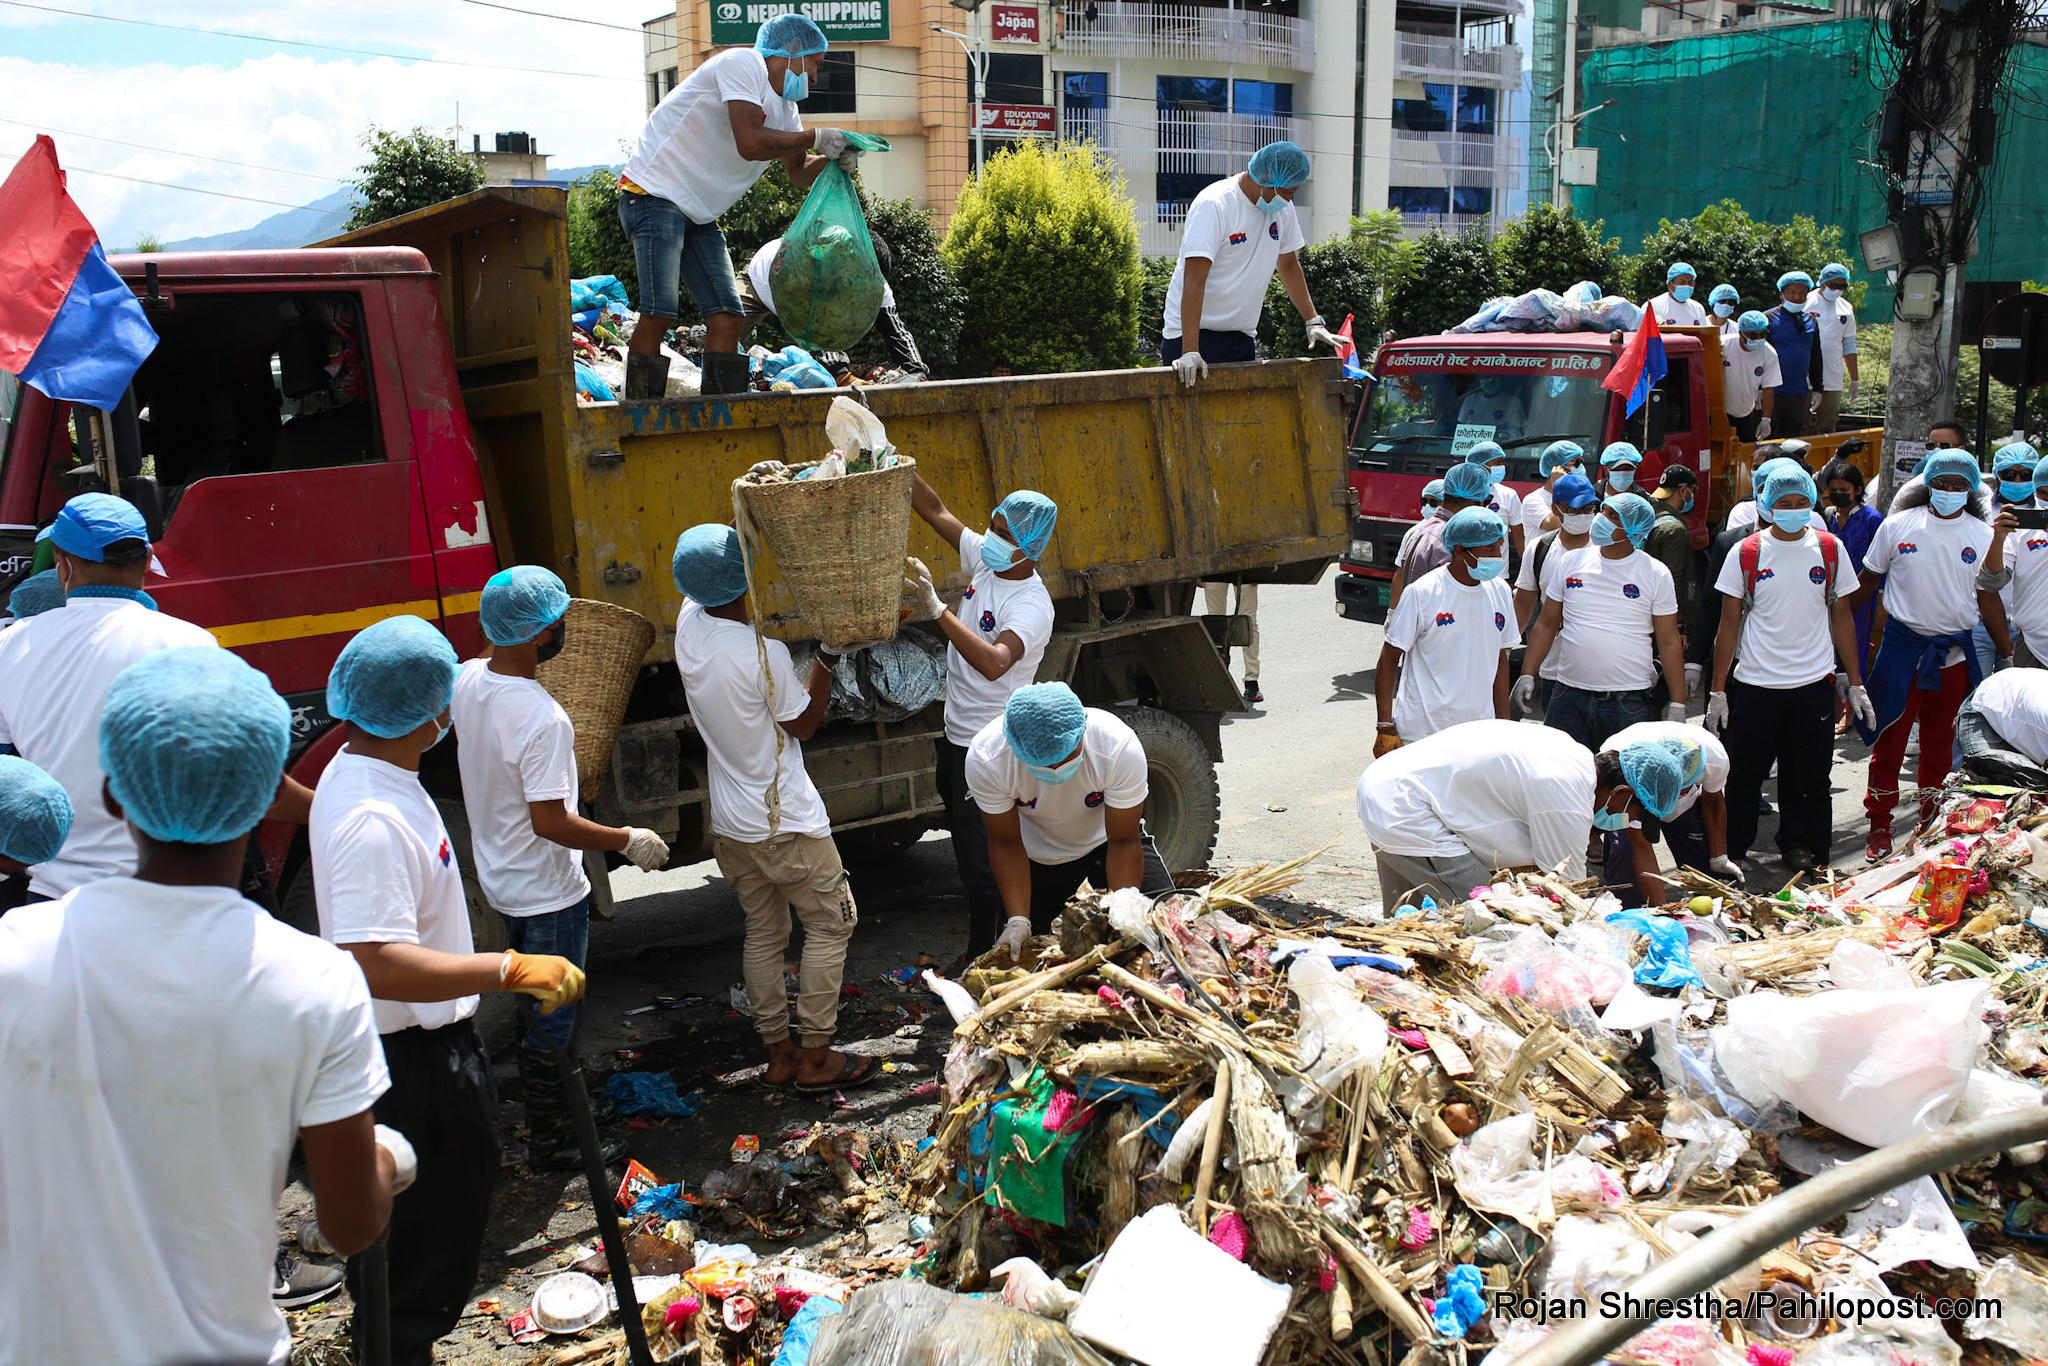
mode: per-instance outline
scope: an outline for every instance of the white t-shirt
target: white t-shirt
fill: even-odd
[[[1031,861],[1049,865],[1067,863],[1086,856],[1107,842],[1105,808],[1126,810],[1142,806],[1149,793],[1146,755],[1133,729],[1108,711],[1088,707],[1079,768],[1064,784],[1045,783],[1032,774],[1009,747],[1000,718],[984,727],[970,745],[965,768],[967,785],[980,811],[993,815],[1016,808],[1023,842]]]
[[[1269,216],[1246,197],[1235,174],[1203,188],[1191,203],[1183,226],[1180,258],[1171,279],[1164,308],[1163,336],[1182,337],[1181,303],[1186,260],[1190,257],[1207,258],[1211,263],[1203,295],[1200,330],[1255,333],[1279,256],[1298,252],[1306,242],[1292,204]]]
[[[1520,524],[1524,515],[1524,498],[1507,483],[1501,482],[1492,486],[1486,506],[1502,518],[1507,527],[1511,529]]]
[[[1612,561],[1591,544],[1565,555],[1554,576],[1546,565],[1544,595],[1563,604],[1562,625],[1551,651],[1559,655],[1557,680],[1568,686],[1594,692],[1647,689],[1654,683],[1656,664],[1652,627],[1654,617],[1677,615],[1677,602],[1671,573],[1660,561],[1638,550]]]
[[[1451,859],[1471,852],[1496,869],[1534,864],[1548,871],[1562,865],[1568,880],[1582,876],[1587,842],[1592,823],[1595,776],[1593,754],[1560,730],[1494,719],[1467,722],[1395,750],[1367,765],[1357,789],[1358,813],[1372,845],[1386,853]]]
[[[1468,389],[1460,402],[1456,423],[1461,427],[1481,429],[1476,439],[1502,441],[1525,436],[1528,419],[1526,402],[1517,389],[1501,382],[1491,394],[1484,388],[1485,379]]]
[[[1668,290],[1650,299],[1649,304],[1659,323],[1665,325],[1704,326],[1709,325],[1710,319],[1707,311],[1696,298],[1679,302]]]
[[[1798,541],[1784,541],[1769,527],[1760,533],[1754,605],[1743,618],[1734,675],[1742,683],[1764,688],[1785,689],[1806,686],[1833,676],[1836,666],[1827,593],[1825,560],[1817,532],[1810,527]],[[1745,590],[1740,543],[1727,554],[1714,587],[1718,593],[1740,600]],[[1838,599],[1855,592],[1859,580],[1849,549],[1838,542],[1833,589]]]
[[[803,680],[795,671],[787,644],[771,639],[762,640],[773,681],[773,712],[752,625],[711,615],[698,602],[686,601],[678,620],[674,653],[691,714],[708,753],[712,833],[744,843],[759,843],[772,837],[767,798],[772,785],[778,791],[781,813],[778,833],[829,837],[832,827],[824,803],[805,767],[801,744],[777,723],[799,718],[811,705]]]
[[[1756,501],[1753,497],[1739,502],[1730,510],[1723,527],[1723,532],[1747,529],[1754,530],[1760,525],[1759,509]]]
[[[538,681],[492,673],[487,660],[468,661],[457,675],[450,715],[459,742],[458,765],[471,826],[472,854],[484,898],[502,915],[527,916],[559,911],[578,902],[591,891],[579,852],[540,837],[533,828],[528,802],[568,800],[573,811],[579,788],[573,722]]]
[[[1701,750],[1704,768],[1699,784],[1683,790],[1671,813],[1671,818],[1681,815],[1696,804],[1702,792],[1724,792],[1730,768],[1729,754],[1720,740],[1702,727],[1680,722],[1660,721],[1645,721],[1630,725],[1607,739],[1601,749],[1616,751],[1639,742],[1656,743],[1670,739],[1679,739],[1697,746]]]
[[[1543,532],[1542,524],[1554,507],[1554,498],[1550,488],[1541,485],[1525,495],[1521,495],[1521,524],[1525,532],[1525,544],[1532,544]]]
[[[1537,610],[1541,609],[1541,598],[1553,582],[1560,566],[1572,551],[1564,544],[1561,531],[1543,556],[1540,583],[1537,574],[1537,549],[1545,533],[1531,538],[1521,561],[1514,586],[1518,590],[1538,593]],[[1553,645],[1539,669],[1539,678],[1554,681],[1558,676],[1558,651]]]
[[[276,1203],[298,1131],[363,1114],[390,1085],[363,976],[349,956],[280,922],[227,887],[176,887],[111,877],[49,903],[23,906],[0,922],[0,1124],[0,1361],[23,1363],[287,1362],[291,1333],[270,1297],[277,1244]]]
[[[1006,631],[1016,633],[1025,651],[997,680],[990,680],[968,663],[955,647],[948,643],[944,733],[949,742],[967,748],[991,720],[1000,719],[1011,695],[1033,681],[1053,630],[1054,612],[1050,593],[1037,573],[1015,580],[1001,578],[981,560],[982,533],[964,530],[958,547],[962,568],[971,574],[971,582],[957,608],[958,619],[991,645]]]
[[[321,776],[311,808],[309,839],[321,936],[334,944],[403,943],[451,954],[470,954],[474,946],[460,867],[436,806],[413,772],[343,748]],[[375,1001],[376,1028],[381,1035],[415,1027],[434,1029],[468,1018],[478,1008],[478,995],[437,1002]]]
[[[2009,668],[1987,676],[1968,698],[2009,746],[2038,763],[2048,764],[2048,670],[2033,668]]]
[[[1945,520],[1938,517],[1926,506],[1891,513],[1879,526],[1865,555],[1865,569],[1887,575],[1882,597],[1887,614],[1922,634],[1946,635],[1968,630],[1980,620],[1974,581],[1993,534],[1985,522],[1965,511]]]
[[[768,161],[749,161],[741,157],[733,135],[727,103],[739,100],[762,109],[767,129],[796,132],[802,128],[798,107],[771,88],[765,58],[750,47],[732,49],[709,58],[671,91],[646,119],[635,153],[625,165],[624,176],[644,190],[674,203],[692,222],[712,223],[741,197],[768,168]]]
[[[2041,647],[2036,657],[2048,656],[2048,531],[2021,528],[2008,535],[2003,550],[2003,562],[2012,572],[2012,578],[2000,592],[2010,626],[2031,641],[2039,642]]]
[[[1458,582],[1448,565],[1430,572],[1408,588],[1386,622],[1385,642],[1405,652],[1392,718],[1404,743],[1418,740],[1455,724],[1494,716],[1494,684],[1502,663],[1502,652],[1520,642],[1509,586],[1501,578],[1469,586]]]
[[[771,291],[770,278],[774,260],[784,239],[777,237],[766,242],[750,259],[746,269],[747,276],[757,298],[769,313],[779,316]],[[882,308],[892,308],[897,304],[891,288],[885,280],[882,298]]]
[[[214,637],[200,627],[150,609],[128,598],[77,598],[0,634],[0,743],[12,744],[20,755],[45,770],[66,789],[75,813],[69,835],[56,858],[32,868],[31,890],[51,898],[106,877],[133,875],[138,852],[124,822],[109,815],[103,800],[104,773],[99,764],[99,725],[109,684],[127,667],[152,653],[175,647],[217,647]]]
[[[1843,390],[1845,386],[1845,355],[1857,353],[1857,330],[1854,309],[1845,296],[1830,304],[1820,290],[1810,292],[1807,312],[1816,318],[1822,351],[1823,391]]]
[[[1721,345],[1724,368],[1724,409],[1733,418],[1745,418],[1758,409],[1760,394],[1766,389],[1775,389],[1783,381],[1776,350],[1767,342],[1754,352],[1743,348],[1740,333],[1724,334]]]

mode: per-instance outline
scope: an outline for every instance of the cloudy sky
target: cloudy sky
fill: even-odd
[[[664,10],[663,0],[503,0],[511,7],[620,25],[627,31],[516,13],[463,0],[42,0],[34,5],[0,0],[0,176],[40,131],[53,135],[74,196],[110,248],[128,247],[142,233],[169,240],[235,229],[340,189],[362,159],[360,141],[366,127],[454,129],[459,106],[461,138],[517,129],[531,133],[559,167],[621,160],[620,143],[636,137],[644,108],[640,23]]]

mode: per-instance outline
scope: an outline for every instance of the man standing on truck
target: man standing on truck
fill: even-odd
[[[880,234],[871,231],[871,239],[884,280],[882,305],[874,326],[880,331],[895,366],[881,381],[887,383],[919,383],[929,377],[929,367],[923,361],[914,338],[897,311],[896,300],[887,278],[894,270],[893,252]],[[779,316],[772,293],[771,276],[773,263],[784,239],[778,236],[763,244],[752,257],[738,282],[739,294],[744,311],[740,340],[742,344],[762,317]]]
[[[1765,440],[1772,435],[1772,419],[1777,387],[1783,382],[1777,352],[1769,343],[1770,319],[1761,311],[1749,310],[1739,315],[1733,332],[1724,332],[1720,346],[1724,368],[1724,409],[1739,441],[1749,443]]]
[[[1708,326],[1709,319],[1705,309],[1693,299],[1696,277],[1693,267],[1682,261],[1668,266],[1665,292],[1652,298],[1647,305],[1660,325]]]
[[[672,579],[687,599],[676,624],[675,657],[690,712],[708,752],[713,855],[738,897],[745,920],[743,968],[754,1024],[768,1051],[767,1083],[812,1094],[865,1084],[880,1074],[879,1060],[832,1051],[847,945],[857,923],[857,909],[822,797],[806,770],[801,747],[824,722],[836,656],[820,647],[804,680],[797,678],[786,643],[757,636],[748,614],[746,568],[737,532],[727,524],[699,524],[680,535],[672,561]],[[806,927],[798,980],[797,1021],[801,1046],[792,1041],[783,966],[791,931],[791,907]]]
[[[1856,320],[1854,307],[1845,297],[1851,274],[1846,264],[1828,263],[1819,274],[1819,300],[1810,300],[1810,311],[1815,318],[1821,361],[1821,399],[1811,431],[1824,434],[1834,430],[1843,406],[1856,404],[1859,393]]]
[[[581,970],[586,964],[591,889],[580,852],[619,851],[644,872],[659,869],[667,862],[668,845],[651,829],[600,826],[575,812],[579,791],[574,728],[565,710],[536,679],[537,665],[561,652],[570,598],[560,577],[539,566],[523,565],[500,571],[488,580],[480,596],[479,625],[491,648],[457,673],[450,710],[477,877],[485,898],[503,920],[509,946],[524,953],[560,954]],[[529,1023],[517,1057],[533,1164],[551,1170],[579,1170],[582,1163],[558,1068],[540,1033],[566,1047],[575,1036],[580,1011],[573,1003]],[[620,1143],[608,1146],[607,1161],[625,1152]]]
[[[1462,461],[1451,467],[1444,477],[1443,501],[1435,516],[1418,522],[1405,533],[1397,553],[1390,591],[1390,611],[1398,605],[1406,587],[1448,562],[1451,556],[1443,541],[1443,533],[1450,517],[1467,508],[1485,505],[1492,491],[1491,479],[1485,466]]]
[[[1740,295],[1734,286],[1724,283],[1714,287],[1709,296],[1710,310],[1724,340],[1737,329],[1733,320],[1740,309]]]
[[[364,629],[344,647],[331,671],[325,700],[330,714],[347,725],[347,742],[324,771],[312,804],[309,838],[321,936],[352,954],[367,981],[391,1085],[374,1107],[378,1120],[408,1137],[418,1155],[418,1180],[391,1208],[388,1260],[391,1358],[395,1364],[431,1363],[433,1344],[459,1322],[475,1281],[501,1158],[496,1122],[497,1095],[484,1045],[471,1019],[483,991],[506,990],[533,996],[547,1013],[581,998],[584,978],[575,965],[558,955],[475,952],[460,868],[437,807],[419,781],[420,756],[445,736],[457,665],[453,649],[437,629],[416,616],[397,616]],[[348,1282],[358,1307],[355,1340],[366,1341],[359,1264],[351,1261]]]
[[[1191,203],[1184,223],[1182,248],[1166,297],[1160,354],[1187,387],[1206,375],[1209,363],[1247,362],[1256,358],[1256,331],[1269,284],[1276,271],[1305,323],[1309,348],[1341,345],[1316,309],[1297,254],[1306,242],[1292,204],[1296,191],[1310,176],[1309,156],[1291,141],[1269,143],[1253,155],[1245,171],[1203,188]]]
[[[1067,684],[1056,682],[1023,686],[1009,698],[1002,716],[988,723],[975,737],[966,766],[967,785],[987,825],[990,857],[1008,920],[996,943],[1014,962],[1030,934],[1043,934],[1084,881],[1105,891],[1134,886],[1150,896],[1173,890],[1174,883],[1142,822],[1149,789],[1147,759],[1135,731],[1107,710],[1087,708]]]
[[[1814,413],[1820,403],[1823,375],[1822,354],[1816,317],[1808,310],[1808,296],[1814,281],[1803,271],[1789,271],[1778,278],[1780,303],[1767,312],[1769,341],[1777,356],[1781,376],[1770,428],[1780,436],[1802,436],[1820,429]]]
[[[1053,600],[1036,570],[1057,522],[1057,505],[1033,490],[1010,493],[992,514],[986,534],[971,532],[921,476],[913,475],[913,510],[959,555],[961,568],[972,576],[957,613],[944,611],[935,590],[926,585],[924,607],[948,639],[944,735],[939,741],[938,787],[946,808],[956,861],[969,904],[967,957],[976,957],[992,945],[1001,929],[1003,901],[990,861],[986,824],[968,789],[965,773],[970,747],[985,726],[1001,718],[1012,694],[1033,680],[1054,627]]]
[[[702,394],[743,394],[749,385],[749,364],[740,347],[745,311],[719,219],[756,182],[770,161],[781,161],[794,188],[807,189],[831,159],[850,169],[859,154],[841,129],[803,130],[798,106],[821,67],[828,41],[812,19],[786,12],[762,23],[752,48],[733,48],[710,57],[665,97],[647,118],[635,152],[620,175],[618,206],[621,223],[633,245],[639,282],[640,319],[628,344],[625,400],[649,401],[665,397],[668,363],[659,346],[677,317],[684,288],[706,320]]]
[[[1375,675],[1378,718],[1374,757],[1458,723],[1485,718],[1508,719],[1509,670],[1507,652],[1521,640],[1509,589],[1503,577],[1507,562],[1506,526],[1499,516],[1485,508],[1468,508],[1449,519],[1442,536],[1451,561],[1417,581],[1390,615]]]

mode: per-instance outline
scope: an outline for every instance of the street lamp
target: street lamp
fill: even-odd
[[[1553,208],[1557,207],[1562,188],[1561,159],[1561,133],[1566,126],[1573,130],[1575,143],[1577,125],[1591,115],[1616,104],[1617,100],[1609,99],[1601,104],[1588,109],[1567,120],[1562,118],[1562,101],[1558,106],[1558,111],[1546,133],[1546,148],[1552,168],[1552,188],[1551,201]]]
[[[982,17],[978,6],[973,10],[975,17],[975,33],[972,37],[944,28],[937,24],[928,25],[931,31],[954,38],[962,47],[966,55],[972,80],[971,103],[973,123],[974,160],[977,170],[984,165],[982,112],[985,93],[985,79],[988,57],[986,45],[981,36]]]

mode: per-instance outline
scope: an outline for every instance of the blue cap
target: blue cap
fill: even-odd
[[[1579,509],[1599,502],[1599,497],[1591,482],[1585,475],[1576,472],[1560,478],[1552,491],[1554,506],[1567,509]]]
[[[1725,282],[1714,287],[1710,292],[1709,299],[1710,303],[1739,301],[1739,291],[1733,286]]]
[[[1487,466],[1467,459],[1451,467],[1444,477],[1446,497],[1453,497],[1472,502],[1486,502],[1491,495],[1492,479]]]
[[[1761,310],[1745,310],[1737,319],[1738,332],[1767,332],[1770,326],[1768,317]]]
[[[737,600],[747,592],[747,574],[738,534],[731,525],[708,523],[692,527],[680,535],[672,559],[672,576],[677,588],[689,598],[706,607],[721,607]]]
[[[1683,262],[1674,262],[1667,269],[1666,280],[1667,284],[1681,276],[1696,276],[1696,272],[1690,264]]]
[[[1828,263],[1822,269],[1819,276],[1820,283],[1825,284],[1830,280],[1837,279],[1846,282],[1850,279],[1850,272],[1848,267],[1841,263]]]
[[[825,52],[828,46],[827,39],[817,24],[806,16],[783,12],[770,18],[758,29],[754,49],[763,56],[803,57]]]
[[[1310,159],[1300,147],[1290,141],[1276,141],[1262,148],[1251,157],[1247,168],[1255,183],[1267,188],[1291,188],[1301,185],[1309,178],[1311,170]]]
[[[1445,481],[1441,478],[1436,478],[1429,481],[1424,487],[1420,496],[1421,501],[1434,500],[1441,502],[1445,495]]]
[[[1486,507],[1467,507],[1449,518],[1442,535],[1442,543],[1447,548],[1490,546],[1502,540],[1507,534],[1506,523],[1496,514]]]
[[[1624,464],[1640,465],[1643,458],[1640,450],[1627,441],[1614,441],[1603,448],[1599,462],[1602,467]]]
[[[1804,271],[1793,270],[1786,272],[1779,277],[1776,283],[1778,289],[1781,293],[1790,286],[1796,284],[1802,284],[1811,288],[1813,284],[1812,278]]]
[[[1560,468],[1576,460],[1583,460],[1584,451],[1577,443],[1567,440],[1558,440],[1550,443],[1541,454],[1539,461],[1539,471],[1542,478],[1547,479]]]
[[[1927,459],[1925,471],[1925,482],[1931,487],[1937,478],[1952,475],[1963,477],[1974,486],[1981,480],[1982,472],[1974,456],[1964,451],[1946,449],[1934,453]]]
[[[1625,746],[1618,755],[1624,779],[1635,794],[1637,801],[1654,817],[1662,821],[1670,816],[1685,785],[1679,760],[1661,742],[1639,741]]]
[[[185,647],[155,652],[127,668],[109,685],[98,732],[100,761],[108,788],[134,826],[158,841],[203,845],[222,843],[253,831],[277,796],[291,728],[291,710],[265,677],[233,653],[214,647]]]
[[[2023,467],[2030,471],[2040,462],[2041,456],[2038,450],[2027,442],[2013,442],[1999,449],[1994,456],[1994,472],[2001,474],[2008,470]]]
[[[493,645],[508,646],[530,641],[565,616],[571,602],[563,581],[550,570],[534,565],[519,565],[498,572],[488,579],[480,597],[479,622],[483,634]]]
[[[44,863],[57,856],[70,830],[75,810],[64,787],[41,768],[17,756],[0,756],[0,855],[25,865]]]
[[[1006,496],[995,510],[1005,518],[1014,541],[1027,557],[1034,560],[1041,559],[1056,525],[1058,510],[1053,500],[1034,490],[1019,489]]]
[[[56,547],[75,557],[95,562],[104,562],[105,548],[123,540],[141,540],[145,546],[149,543],[147,527],[140,510],[127,500],[104,493],[87,493],[73,497],[59,511],[51,527],[51,539]]]
[[[18,621],[64,605],[65,597],[54,569],[39,572],[24,579],[13,588],[9,599],[8,610]]]
[[[1086,729],[1086,710],[1077,695],[1063,681],[1026,685],[1011,695],[1004,710],[1004,735],[1011,749],[1025,765],[1042,768],[1054,766],[1067,757],[1080,744]]]

